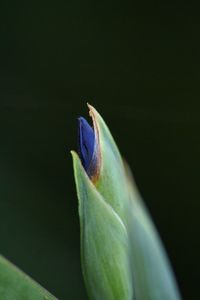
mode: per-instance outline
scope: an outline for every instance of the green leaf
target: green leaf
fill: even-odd
[[[7,260],[4,257],[0,256],[0,299],[3,300],[55,300],[57,299],[48,292],[28,276],[21,271],[11,263]]]
[[[169,261],[156,229],[142,200],[130,172],[128,166],[126,166],[127,174],[127,182],[130,198],[129,221],[128,225],[132,254],[131,259],[134,282],[135,292],[136,299],[143,300],[179,300],[180,297],[176,283]]]
[[[110,204],[114,210],[120,217],[126,225],[126,220],[128,200],[128,194],[126,190],[126,180],[124,167],[122,159],[116,144],[108,128],[103,119],[97,111],[91,106],[89,106],[90,110],[91,117],[92,115],[95,132],[95,136],[98,141],[100,166],[99,176],[95,183],[96,188],[102,196],[106,202]]]
[[[85,279],[86,285],[90,299],[95,300],[132,300],[132,286],[129,262],[129,248],[127,232],[123,223],[119,217],[108,203],[106,203],[90,180],[82,166],[79,158],[75,152],[72,152],[77,190],[79,201],[79,210],[81,230],[81,249],[83,274]]]

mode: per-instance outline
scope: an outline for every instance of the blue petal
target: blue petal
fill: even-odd
[[[93,129],[83,117],[79,117],[78,119],[79,125],[79,152],[80,158],[85,169],[87,171],[88,168],[92,159],[93,154],[94,150],[94,146],[95,140],[94,131]]]

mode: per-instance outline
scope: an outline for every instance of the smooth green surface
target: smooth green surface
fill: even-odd
[[[3,300],[55,300],[57,299],[48,292],[28,276],[7,260],[4,257],[0,256],[0,299]]]
[[[109,204],[107,204],[91,182],[86,174],[76,153],[72,152],[73,156],[75,176],[79,201],[79,210],[81,230],[81,248],[83,272],[89,296],[91,300],[132,300],[132,289],[130,268],[128,255],[129,255],[128,235],[125,227],[121,220]]]
[[[116,144],[108,128],[100,114],[92,107],[94,118],[98,132],[99,146],[101,159],[100,176],[95,184],[96,188],[102,196],[107,203],[110,204],[113,209],[119,216],[126,225],[127,220],[128,198],[128,194],[125,188],[126,184],[126,179],[122,159]]]
[[[130,206],[128,220],[128,224],[131,247],[131,260],[135,291],[135,298],[141,300],[181,300],[172,269],[168,260],[166,253],[156,229],[142,200],[128,168],[126,165],[127,171],[127,188],[130,194]]]

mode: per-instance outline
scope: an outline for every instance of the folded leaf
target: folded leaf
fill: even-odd
[[[132,286],[129,262],[129,248],[127,231],[122,221],[109,204],[107,204],[98,192],[95,187],[89,179],[82,166],[79,158],[75,152],[72,152],[79,204],[79,210],[81,230],[81,244],[82,264],[83,272],[88,292],[90,299],[97,300],[132,300]]]

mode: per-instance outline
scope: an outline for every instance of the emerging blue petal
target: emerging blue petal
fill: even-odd
[[[87,173],[87,171],[89,166],[92,159],[93,154],[94,150],[94,146],[95,140],[94,131],[93,129],[83,117],[79,117],[78,119],[79,125],[79,142],[78,140],[79,148],[79,152],[80,158],[82,162],[83,166]]]

